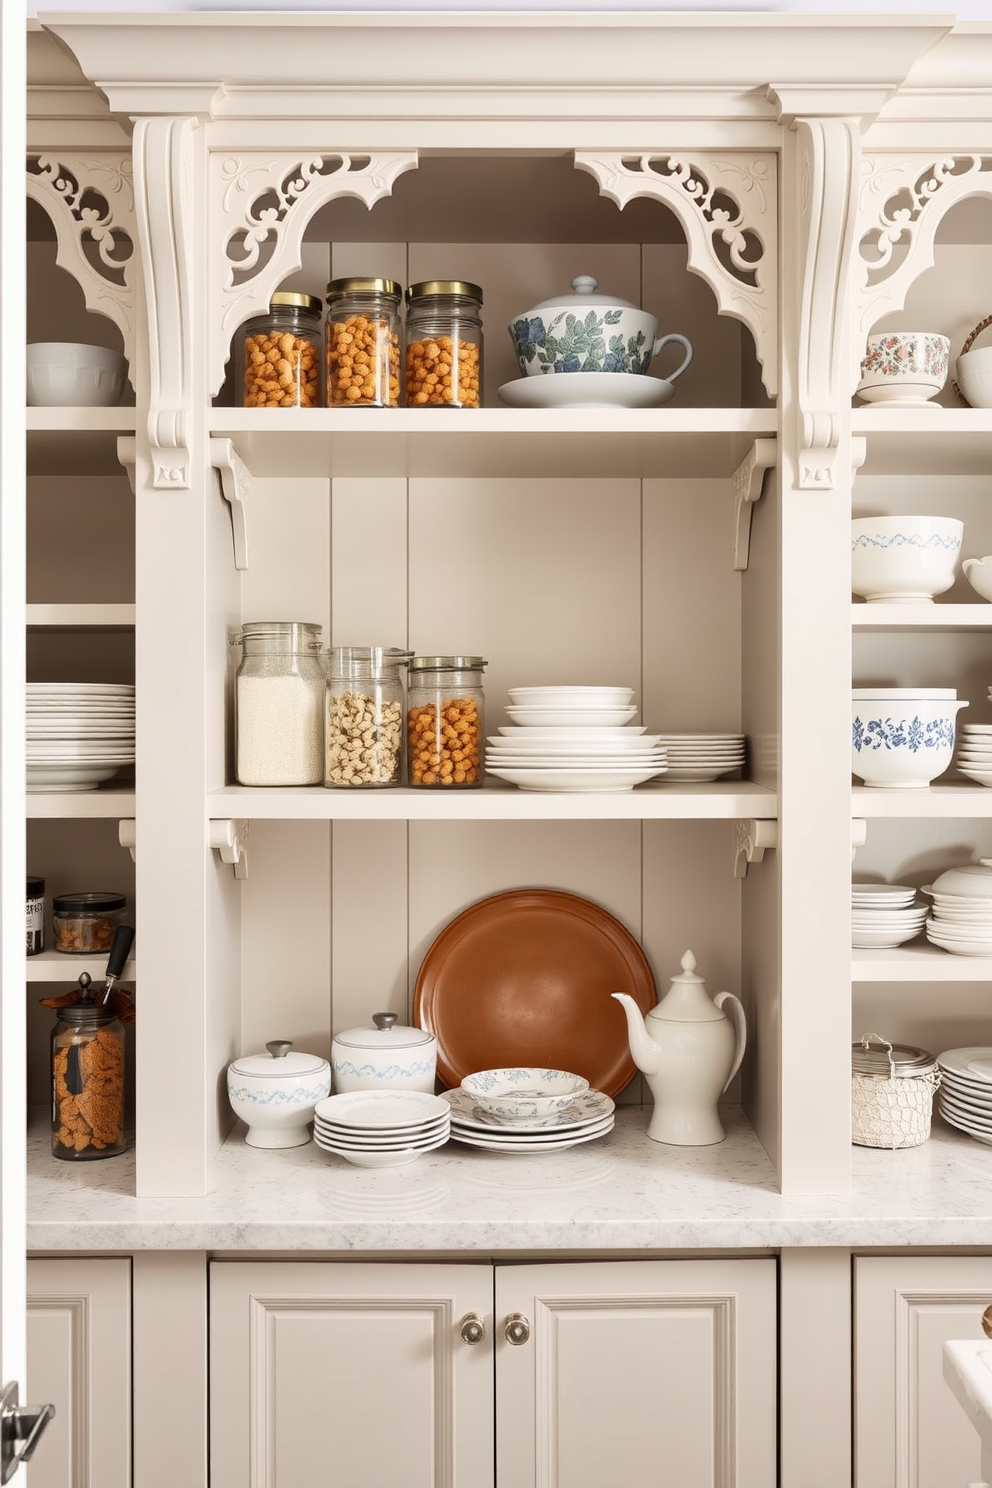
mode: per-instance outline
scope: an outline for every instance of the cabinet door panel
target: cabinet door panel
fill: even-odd
[[[769,1488],[776,1475],[776,1280],[773,1260],[614,1262],[499,1268],[496,1275],[497,1459],[499,1481],[513,1488],[602,1488],[603,1483],[690,1488]],[[519,1311],[531,1322],[530,1340],[515,1346],[504,1338],[504,1318]]]
[[[131,1481],[131,1265],[128,1259],[74,1259],[30,1259],[27,1268],[27,1399],[54,1403],[56,1412],[40,1441],[29,1468],[31,1488],[129,1488]]]
[[[301,1484],[332,1481],[374,1488],[493,1488],[491,1307],[492,1275],[490,1266],[221,1262],[211,1265],[211,1482],[214,1488],[301,1488]],[[460,1320],[471,1311],[487,1321],[487,1339],[472,1346],[460,1340]]]
[[[992,1257],[903,1257],[858,1258],[855,1263],[855,1481],[858,1488],[952,1488],[981,1480],[979,1438],[943,1378],[942,1345],[947,1338],[982,1338],[981,1311],[992,1299]]]

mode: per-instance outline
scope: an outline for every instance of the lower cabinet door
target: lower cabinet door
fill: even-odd
[[[763,1488],[775,1485],[777,1432],[776,1394],[777,1316],[776,1261],[761,1259],[605,1262],[498,1266],[496,1274],[496,1330],[497,1477],[499,1488]]]
[[[41,1438],[27,1471],[31,1488],[131,1488],[131,1262],[127,1259],[100,1259],[32,1259],[27,1262],[27,1401],[54,1403],[56,1412]]]
[[[210,1488],[302,1488],[330,1482],[356,1488],[493,1488],[492,1270],[491,1265],[217,1261],[210,1266]]]
[[[907,1256],[857,1258],[855,1267],[855,1488],[965,1488],[981,1480],[980,1439],[943,1378],[943,1342],[948,1339],[983,1338],[980,1313],[992,1300],[992,1257]]]

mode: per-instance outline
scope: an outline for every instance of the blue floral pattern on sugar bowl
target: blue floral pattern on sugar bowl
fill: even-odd
[[[684,359],[674,372],[666,373],[666,380],[673,383],[689,364],[694,352],[686,337],[674,333],[659,337],[657,318],[626,301],[597,293],[598,282],[590,276],[580,276],[572,280],[572,294],[544,301],[511,321],[509,330],[521,372],[526,376],[553,373],[599,373],[646,374],[654,357],[670,342],[681,346]]]
[[[332,1041],[331,1056],[334,1091],[339,1094],[357,1091],[392,1089],[434,1094],[438,1045],[432,1033],[424,1029],[399,1025],[396,1013],[382,1012],[372,1015],[372,1026],[350,1029],[337,1034]]]
[[[856,751],[907,748],[914,753],[921,749],[953,748],[955,737],[955,722],[944,718],[925,721],[918,717],[894,719],[872,719],[866,722],[859,718],[853,722],[853,745]]]
[[[245,1056],[232,1062],[227,1071],[227,1091],[232,1110],[247,1124],[246,1144],[257,1147],[282,1148],[302,1145],[310,1140],[309,1126],[316,1104],[330,1093],[331,1069],[328,1061],[316,1055],[292,1052],[291,1041],[275,1040],[266,1044],[267,1054]]]
[[[952,690],[936,689],[914,692],[909,689],[855,689],[852,700],[852,773],[869,786],[891,788],[925,788],[949,767],[953,758],[958,710],[968,705],[966,701],[956,699]]]

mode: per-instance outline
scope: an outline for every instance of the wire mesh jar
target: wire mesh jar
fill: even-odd
[[[408,776],[412,787],[469,788],[482,786],[484,759],[484,700],[481,670],[488,664],[483,658],[472,656],[419,656],[410,661],[407,707]]]
[[[243,406],[248,407],[318,407],[320,403],[321,300],[309,294],[281,291],[272,295],[268,313],[250,320],[243,329]]]
[[[112,1010],[86,999],[60,1009],[52,1037],[52,1154],[59,1159],[81,1161],[113,1156],[125,1151],[124,1120],[125,1071],[123,1026]]]
[[[321,658],[321,626],[304,622],[250,622],[231,638],[231,644],[242,644],[243,654],[235,684],[236,710],[236,774],[239,784],[252,786],[320,785],[323,775],[323,712],[325,677]]]
[[[344,278],[331,281],[327,287],[328,312],[325,327],[325,394],[327,406],[362,406],[397,407],[400,399],[400,285],[390,279],[366,278]]]
[[[856,1145],[889,1149],[896,1149],[920,1145],[929,1139],[933,1098],[940,1083],[940,1075],[933,1054],[914,1046],[895,1045],[870,1033],[852,1046],[852,1142]]]
[[[363,647],[336,647],[329,650],[326,699],[324,784],[328,787],[386,787],[400,785],[402,764],[404,686],[400,669],[408,663],[411,653],[397,648]]]
[[[405,365],[406,403],[412,407],[443,406],[461,408],[479,408],[481,404],[483,337],[481,319],[482,291],[477,285],[464,281],[434,280],[413,284],[406,291],[407,307]]]

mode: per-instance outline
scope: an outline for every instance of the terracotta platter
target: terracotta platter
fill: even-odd
[[[628,1048],[627,1027],[622,1009],[609,994],[626,991],[646,1014],[657,1002],[654,977],[640,944],[616,918],[591,900],[556,890],[526,889],[496,894],[469,907],[443,928],[424,958],[415,986],[414,1021],[438,1038],[438,1078],[451,1089],[467,1075],[481,1069],[526,1066],[566,1069],[585,1076],[593,1089],[615,1096],[637,1072]]]

